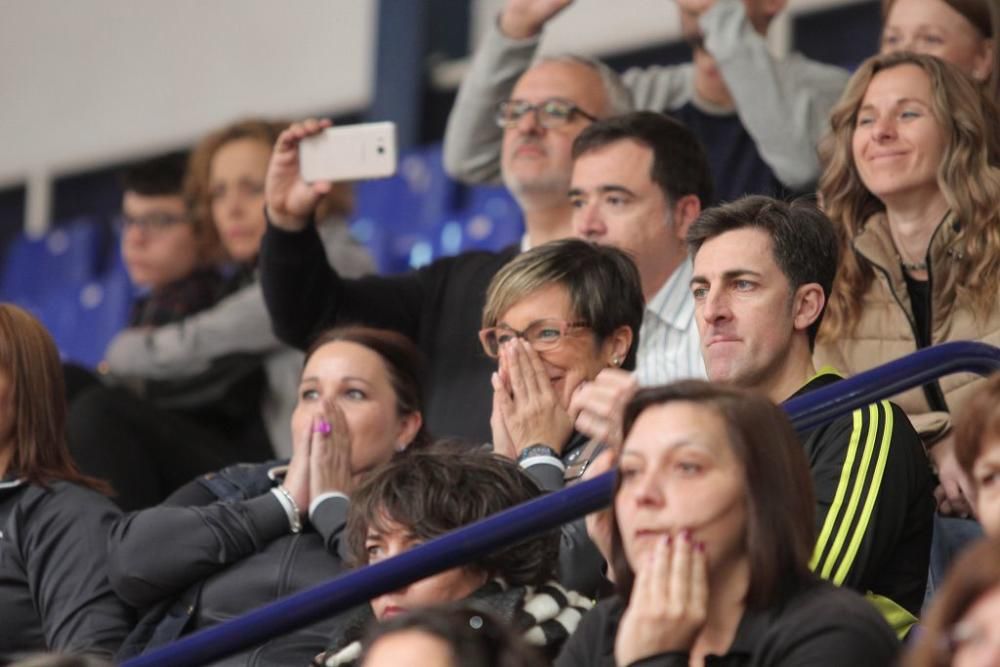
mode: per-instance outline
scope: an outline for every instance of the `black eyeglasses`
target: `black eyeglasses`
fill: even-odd
[[[502,128],[511,128],[517,125],[521,118],[528,113],[534,113],[536,122],[541,126],[548,129],[553,129],[565,126],[572,122],[577,114],[591,121],[598,121],[596,117],[588,113],[572,102],[557,98],[553,98],[534,104],[521,100],[510,100],[499,103],[495,118],[497,125]]]
[[[135,217],[130,217],[123,214],[117,217],[115,221],[116,227],[122,231],[130,227],[136,227],[148,232],[157,232],[180,223],[187,222],[188,218],[186,216],[162,212],[154,212],[143,216]]]
[[[503,326],[486,328],[479,332],[480,341],[486,354],[493,358],[498,358],[501,345],[517,338],[521,338],[528,342],[535,350],[540,352],[552,349],[558,346],[563,338],[572,330],[590,327],[586,322],[568,322],[555,318],[536,321],[523,331],[518,331],[512,328]]]

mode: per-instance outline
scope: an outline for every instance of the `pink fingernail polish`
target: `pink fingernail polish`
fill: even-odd
[[[314,425],[313,432],[318,433],[325,435],[330,434],[332,430],[332,426],[328,421],[324,420],[320,420],[317,424]]]
[[[690,544],[692,540],[691,537],[692,539],[691,531],[688,529],[684,529],[681,534],[681,536],[684,540],[685,542]]]

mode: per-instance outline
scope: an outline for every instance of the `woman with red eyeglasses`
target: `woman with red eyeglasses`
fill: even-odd
[[[548,492],[580,477],[603,447],[575,431],[571,399],[576,391],[607,367],[634,369],[638,330],[642,321],[644,306],[638,270],[630,258],[620,250],[569,238],[539,246],[517,256],[497,273],[488,288],[480,338],[486,353],[499,362],[492,379],[494,394],[491,421],[494,451],[515,460]],[[570,589],[592,593],[598,586],[604,560],[587,536],[583,520],[564,527],[560,578]]]

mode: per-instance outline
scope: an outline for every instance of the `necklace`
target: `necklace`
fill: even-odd
[[[910,272],[928,271],[928,266],[927,262],[912,263],[908,263],[902,260],[900,256],[900,262],[903,269]]]

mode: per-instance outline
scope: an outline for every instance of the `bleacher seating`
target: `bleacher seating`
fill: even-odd
[[[55,225],[52,230],[39,238],[21,234],[10,246],[4,261],[3,273],[0,279],[0,296],[3,300],[24,303],[36,302],[52,291],[63,289],[68,285],[81,285],[96,276],[101,269],[108,243],[107,229],[96,220],[88,218],[81,218],[65,223]]]
[[[472,250],[497,250],[519,241],[524,229],[519,207],[503,186],[464,187],[447,176],[443,170],[441,146],[437,144],[406,153],[401,157],[397,174],[391,178],[363,182],[356,184],[356,206],[350,224],[354,236],[369,249],[381,273],[395,273],[422,266],[440,257]],[[112,335],[126,325],[129,306],[134,294],[119,253],[118,241],[98,219],[83,218],[54,225],[52,231],[37,239],[22,234],[9,248],[0,277],[0,299],[23,306],[40,318],[54,336],[65,359],[92,366],[99,362]]]
[[[425,265],[438,257],[454,255],[467,250],[498,250],[518,240],[524,231],[519,207],[502,186],[464,187],[447,176],[443,170],[441,146],[436,144],[401,155],[397,174],[391,178],[357,183],[355,211],[350,224],[354,236],[369,249],[381,273],[396,273]]]
[[[10,247],[6,256],[0,289],[0,299],[20,305],[38,317],[53,335],[64,359],[93,368],[103,357],[104,351],[112,336],[125,326],[134,291],[120,257],[117,244],[100,220],[82,218],[54,226],[51,231],[38,238],[22,235]]]

